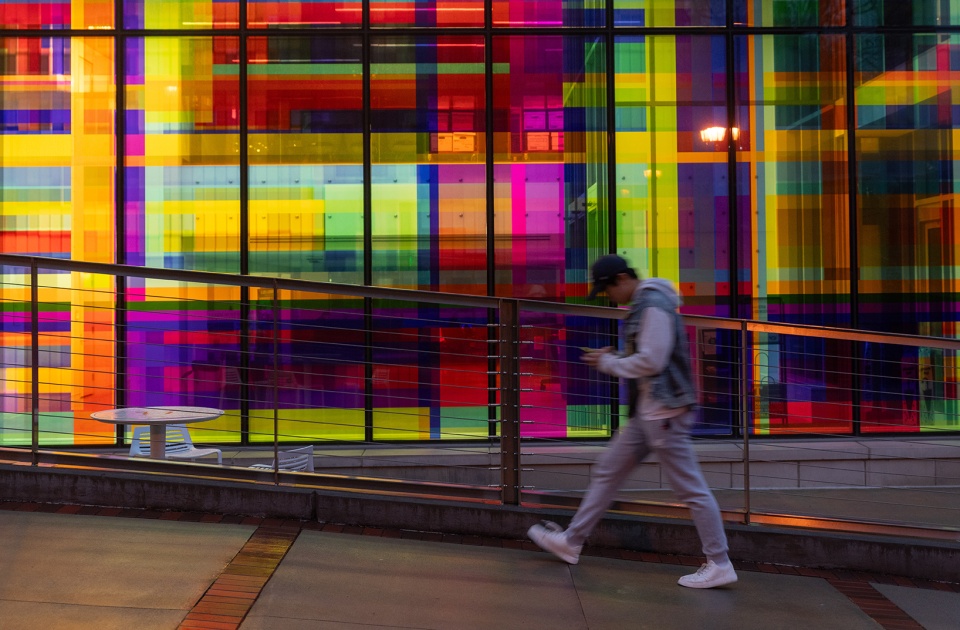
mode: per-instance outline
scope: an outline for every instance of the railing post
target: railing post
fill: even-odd
[[[520,440],[519,417],[519,379],[518,334],[519,328],[518,301],[504,299],[499,302],[499,353],[500,435],[500,458],[502,503],[506,505],[518,505],[520,501]]]
[[[741,339],[739,391],[740,406],[740,425],[742,433],[743,445],[744,515],[744,524],[749,524],[751,515],[750,492],[750,467],[749,442],[748,385],[748,324],[746,320],[741,322]]]
[[[273,403],[273,441],[274,463],[274,483],[279,486],[279,447],[278,443],[279,425],[279,379],[280,357],[280,318],[279,291],[276,279],[274,279],[272,289],[273,341],[272,393]]]
[[[39,466],[39,407],[40,403],[39,388],[39,309],[38,262],[36,258],[31,258],[30,271],[31,311],[31,434],[32,466]]]
[[[251,343],[250,345],[252,315],[250,287],[241,285],[239,311],[240,315],[239,328],[239,364],[238,368],[239,380],[239,403],[241,443],[245,445],[251,444],[251,432],[250,425],[251,409],[250,405],[252,390],[250,386],[251,364]]]

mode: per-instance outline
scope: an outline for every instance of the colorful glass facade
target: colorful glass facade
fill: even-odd
[[[542,0],[192,2],[69,0],[0,3],[0,242],[4,253],[578,303],[586,297],[589,262],[609,250],[628,256],[642,274],[669,277],[681,287],[689,313],[956,338],[959,230],[954,216],[960,157],[960,7],[941,0]],[[46,440],[79,443],[109,439],[109,430],[84,419],[119,386],[129,404],[183,404],[184,396],[229,410],[213,427],[219,441],[270,439],[273,403],[252,385],[248,409],[224,385],[224,371],[242,351],[240,315],[256,319],[266,297],[235,290],[143,281],[122,288],[129,308],[125,340],[104,333],[105,311],[73,292],[96,290],[112,301],[113,280],[80,273],[45,275],[49,348],[70,347],[71,366],[48,360],[46,410],[59,418]],[[375,302],[376,330],[355,329],[365,306],[352,300],[285,296],[297,314],[285,334],[321,354],[330,342],[311,323],[323,319],[392,350],[372,354],[373,372],[317,365],[291,351],[297,374],[315,385],[284,404],[280,433],[335,439],[427,440],[484,437],[488,430],[486,383],[460,390],[453,374],[483,370],[486,358],[464,359],[442,352],[448,330],[416,331],[414,321],[460,319],[458,333],[485,343],[485,314]],[[955,387],[958,369],[951,355],[762,336],[751,378],[792,401],[753,415],[757,434],[911,432],[949,428],[949,409],[925,409],[915,401],[927,387]],[[610,425],[582,421],[596,402],[594,382],[580,387],[580,371],[545,351],[532,357],[542,380],[525,384],[522,404],[535,436],[606,435]],[[585,322],[539,316],[527,322],[531,348],[551,348],[566,328],[590,338]],[[3,383],[5,426],[21,422],[25,375],[5,359]],[[861,417],[851,415],[854,399],[824,391],[818,372],[856,372],[860,361]],[[701,431],[722,436],[735,432],[734,403],[722,396],[703,411]],[[0,344],[6,358],[22,354],[25,343],[8,317]],[[151,322],[179,322],[176,343],[153,336]],[[115,383],[112,365],[118,342],[124,345],[126,382]],[[338,410],[325,425],[310,426],[311,409]],[[913,370],[917,391],[890,390]],[[4,304],[22,303],[23,292],[5,288]],[[703,347],[724,347],[721,333]]]

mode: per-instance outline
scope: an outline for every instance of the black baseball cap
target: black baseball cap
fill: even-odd
[[[605,255],[597,259],[591,267],[591,277],[593,286],[587,298],[592,299],[602,292],[610,285],[614,283],[617,275],[621,273],[632,271],[632,269],[627,261],[623,258],[617,255]]]

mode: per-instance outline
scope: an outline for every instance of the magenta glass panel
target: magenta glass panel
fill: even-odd
[[[362,21],[362,3],[358,0],[348,2],[328,0],[301,1],[285,0],[249,0],[248,5],[247,25],[252,28],[267,28],[297,26],[330,27],[359,26]]]
[[[608,203],[606,121],[606,48],[597,37],[533,35],[494,37],[493,48],[495,285],[496,295],[539,300],[583,301],[587,290],[587,268],[591,260],[608,251]],[[588,328],[574,335],[580,340],[571,345],[562,316],[530,313],[521,318],[524,354],[521,359],[524,434],[561,437],[574,434],[576,409],[568,407],[571,395],[590,400],[582,380],[573,378],[578,362],[564,360],[576,345],[593,345],[596,331]]]
[[[606,2],[602,0],[527,0],[520,2],[513,0],[492,0],[492,24],[496,27],[582,27],[586,26],[595,27],[604,26],[606,13],[604,7]]]
[[[484,25],[484,0],[409,0],[405,1],[387,0],[371,0],[370,5],[370,22],[371,26],[390,27],[479,27]]]

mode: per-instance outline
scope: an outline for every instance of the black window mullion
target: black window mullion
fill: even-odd
[[[607,244],[609,253],[617,253],[617,202],[616,123],[615,63],[616,57],[615,50],[616,38],[613,8],[614,0],[608,0],[606,8],[606,28],[605,39],[607,46],[606,54],[607,100],[607,185],[608,189],[607,200]],[[611,434],[619,428],[620,413],[619,396],[620,387],[617,379],[610,379],[608,394],[611,406],[610,421]],[[608,320],[606,330],[611,339],[615,339],[618,333],[618,324],[616,320]],[[588,258],[586,262],[588,269],[592,261]],[[589,286],[589,270],[586,277]]]
[[[114,0],[114,61],[115,81],[114,143],[115,159],[114,224],[115,228],[114,241],[114,260],[119,264],[127,264],[125,207],[126,187],[125,183],[126,133],[125,55],[127,38],[119,28],[122,24],[123,10],[123,0]],[[128,355],[127,342],[127,306],[128,302],[126,277],[115,276],[116,305],[114,313],[115,359],[114,404],[118,409],[127,406],[127,359]],[[124,444],[124,425],[116,425],[116,437],[118,446]]]
[[[371,83],[370,79],[371,63],[370,0],[362,0],[362,85],[363,189],[363,282],[365,286],[373,285],[372,193],[371,106]],[[373,304],[371,298],[364,298],[364,435],[365,442],[373,442],[373,397],[373,343]]]
[[[485,166],[486,258],[487,271],[486,280],[487,296],[496,296],[496,276],[494,182],[495,154],[494,146],[495,136],[494,130],[493,65],[492,0],[486,0],[484,4],[485,92]],[[497,413],[497,398],[499,362],[498,357],[500,345],[496,343],[498,339],[497,328],[497,313],[492,308],[488,312],[487,346],[488,351],[488,437],[498,436]]]
[[[846,121],[847,126],[848,210],[850,305],[850,327],[856,329],[860,329],[859,306],[858,220],[856,132],[855,91],[853,81],[855,74],[855,52],[856,38],[853,28],[853,2],[847,2],[844,34],[846,63],[846,79],[845,94],[847,102]],[[855,341],[852,356],[852,384],[851,382],[852,430],[854,436],[861,435],[861,403],[862,371],[864,367],[862,343]]]
[[[239,266],[241,275],[250,275],[249,249],[249,128],[248,103],[247,4],[245,0],[239,0],[238,68],[239,110],[239,205]],[[250,356],[250,320],[251,308],[249,287],[243,286],[240,290],[239,303],[240,349],[240,423],[241,445],[250,445],[250,393],[249,378]]]

